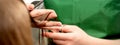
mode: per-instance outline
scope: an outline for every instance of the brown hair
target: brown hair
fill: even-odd
[[[27,10],[25,5],[24,5],[22,0],[0,0],[0,45],[33,45],[32,36],[31,31],[31,27],[30,18]]]

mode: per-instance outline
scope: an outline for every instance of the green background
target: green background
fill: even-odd
[[[58,16],[59,21],[60,21],[64,24],[75,25],[79,26],[81,28],[90,35],[95,37],[102,38],[113,35],[117,35],[117,37],[120,33],[120,19],[119,21],[120,17],[120,1],[118,0],[44,0],[45,6],[47,9],[51,9],[55,10]]]

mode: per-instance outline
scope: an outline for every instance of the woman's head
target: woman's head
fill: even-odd
[[[32,39],[31,31],[31,27],[29,15],[25,5],[24,4],[22,0],[0,0],[0,45],[32,45],[33,44]]]

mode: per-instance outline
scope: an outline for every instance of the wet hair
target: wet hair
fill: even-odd
[[[0,0],[0,45],[33,45],[33,43],[31,31],[31,30],[30,15],[29,15],[26,7],[23,1],[21,0]]]

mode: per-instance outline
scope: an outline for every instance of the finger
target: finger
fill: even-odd
[[[69,33],[73,31],[74,30],[70,30],[72,29],[64,26],[63,27],[59,26],[54,26],[52,27],[42,27],[45,29],[52,30],[56,30],[61,31],[67,33]]]
[[[53,10],[49,10],[49,12],[50,12],[48,17],[47,20],[52,19],[57,17],[57,15],[55,11]]]
[[[58,33],[60,31],[54,30],[50,30],[54,33]]]
[[[34,9],[34,5],[32,4],[26,4],[28,10],[33,10]]]
[[[49,32],[45,32],[44,35],[45,36],[49,38],[60,40],[70,40],[70,36],[69,35],[71,34],[67,33],[55,33]]]
[[[62,23],[61,22],[53,21],[50,21],[46,22],[46,26],[45,24],[46,27],[55,26],[62,26]]]
[[[58,45],[65,45],[67,43],[63,40],[57,40],[53,39],[53,43],[54,42]]]
[[[46,26],[46,23],[49,21],[36,21],[34,24],[37,26],[35,27],[41,28]]]
[[[36,21],[37,26],[41,28],[43,27],[47,27],[56,26],[62,26],[62,23],[61,22],[53,21]]]
[[[38,9],[40,10],[36,9],[38,10],[34,10],[29,14],[33,17],[41,17],[43,15],[48,15],[48,18],[46,19],[49,19],[57,17],[56,13],[50,10],[46,9]]]
[[[32,17],[37,17],[50,13],[45,9],[36,9],[32,11],[30,12],[32,13],[30,13]]]

